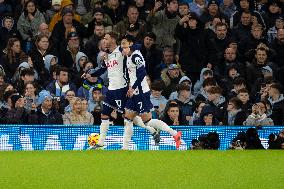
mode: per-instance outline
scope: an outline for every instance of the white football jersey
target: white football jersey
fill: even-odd
[[[130,86],[134,87],[133,86],[135,83],[137,79],[137,74],[139,74],[139,68],[144,67],[141,69],[145,69],[145,61],[143,57],[143,56],[139,50],[135,50],[131,55],[127,57],[127,65],[129,77]],[[135,88],[134,89],[134,94],[145,93],[151,91],[147,82],[146,76],[145,74],[141,76],[143,77],[142,82],[138,83],[137,87]],[[146,74],[146,71],[145,72]]]
[[[120,47],[118,46],[112,53],[108,54],[108,58],[105,61],[105,66],[107,67],[109,83],[108,89],[111,90],[115,90],[127,87],[127,83],[126,72],[127,70],[126,65],[124,62],[124,57],[120,51],[119,49]]]

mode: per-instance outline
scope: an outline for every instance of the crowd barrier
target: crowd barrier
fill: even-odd
[[[0,151],[15,150],[84,150],[88,148],[87,138],[90,133],[99,133],[99,126],[52,126],[43,125],[31,126],[9,125],[5,126],[1,125],[0,128]],[[210,132],[218,132],[221,143],[219,150],[224,150],[228,148],[233,138],[241,131],[245,131],[251,127],[243,126],[177,126],[172,128],[182,131],[183,135],[180,150],[186,150],[190,149],[191,141],[201,135]],[[155,146],[152,137],[148,131],[139,127],[134,127],[134,134],[130,143],[130,150],[175,150],[175,144],[173,138],[167,133],[161,131],[161,141],[159,146]],[[107,150],[116,150],[121,148],[123,137],[123,126],[111,126],[106,140]],[[284,129],[284,126],[267,126],[258,130],[260,138],[264,147],[268,147],[267,143],[269,134],[273,133],[278,134],[280,130]]]

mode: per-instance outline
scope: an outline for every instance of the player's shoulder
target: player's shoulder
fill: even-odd
[[[142,55],[140,51],[139,50],[135,50],[132,54],[131,59],[134,64],[139,65],[144,63],[144,60]]]

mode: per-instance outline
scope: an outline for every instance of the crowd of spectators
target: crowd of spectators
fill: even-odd
[[[0,16],[2,23],[0,30],[0,124],[64,124],[99,125],[103,99],[107,91],[107,72],[99,77],[81,78],[82,74],[91,68],[101,67],[104,53],[107,49],[103,34],[113,30],[121,37],[127,34],[134,37],[145,59],[149,84],[151,88],[152,116],[163,120],[170,125],[252,125],[259,126],[284,124],[284,99],[282,87],[284,83],[284,17],[283,13],[284,3],[280,0],[213,0],[155,0],[0,0]],[[123,125],[123,115],[113,110],[112,117],[113,124]]]

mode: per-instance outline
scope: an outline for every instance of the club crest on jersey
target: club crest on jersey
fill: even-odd
[[[111,68],[115,66],[116,65],[118,65],[118,62],[115,60],[110,61],[106,62],[106,67]]]
[[[137,65],[139,65],[143,64],[143,61],[142,57],[141,57],[138,55],[134,55],[132,58],[132,62]]]

